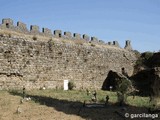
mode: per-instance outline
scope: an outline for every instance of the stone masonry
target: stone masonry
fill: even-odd
[[[101,89],[103,83],[107,76],[109,71],[112,70],[117,72],[121,72],[121,68],[125,68],[129,75],[132,75],[133,69],[134,63],[135,65],[136,58],[133,52],[119,47],[118,43],[114,42],[115,45],[110,45],[104,44],[104,46],[98,43],[93,46],[91,41],[87,40],[90,38],[85,34],[81,39],[85,38],[87,43],[88,44],[82,45],[68,42],[64,42],[65,37],[63,39],[63,35],[60,35],[62,31],[54,31],[55,37],[51,35],[51,31],[45,28],[41,33],[38,26],[32,26],[30,31],[26,30],[25,24],[21,23],[17,24],[22,27],[13,26],[13,22],[10,18],[7,22],[6,18],[0,26],[0,30],[13,31],[18,33],[22,33],[31,35],[35,34],[41,36],[49,36],[47,40],[43,40],[40,36],[37,40],[33,40],[32,38],[20,36],[0,34],[0,89],[22,88],[25,85],[27,89],[38,89],[44,86],[47,88],[63,88],[63,80],[67,80],[72,81],[76,84],[76,89]],[[69,37],[65,41],[75,41],[75,37],[80,38],[80,34],[74,34],[73,39],[69,31],[64,35]],[[95,44],[96,40],[92,38]],[[100,45],[103,47],[96,47]]]

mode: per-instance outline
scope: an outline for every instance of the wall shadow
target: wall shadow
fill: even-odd
[[[119,106],[118,105],[109,103],[105,108],[89,108],[83,107],[83,103],[78,101],[76,101],[60,100],[55,98],[49,97],[44,96],[32,95],[27,94],[28,97],[32,97],[30,98],[37,103],[41,104],[42,105],[46,105],[46,106],[55,108],[58,111],[62,112],[66,114],[72,115],[76,115],[81,117],[87,120],[126,120],[126,117],[125,119],[124,115],[126,112],[129,113],[147,113],[147,109],[143,107],[143,108],[131,106],[125,106],[126,110]],[[11,91],[10,94],[19,96],[23,97],[23,94],[18,92]]]

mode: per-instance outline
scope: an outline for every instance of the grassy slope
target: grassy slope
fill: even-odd
[[[104,91],[98,91],[97,93],[98,101],[102,103],[105,99],[106,94],[107,95],[111,96],[109,101],[111,105],[110,105],[106,108],[101,108],[97,109],[97,108],[86,109],[82,108],[83,102],[85,100],[90,101],[91,95],[87,96],[86,92],[84,91],[73,91],[53,90],[34,90],[30,91],[27,91],[26,94],[32,98],[32,100],[21,104],[20,101],[22,98],[22,91],[13,91],[9,92],[5,91],[0,91],[0,120],[53,120],[81,120],[88,119],[95,120],[99,119],[101,120],[106,119],[121,120],[122,118],[113,112],[116,110],[120,110],[121,109],[113,104],[116,102],[116,93],[112,92]],[[145,97],[140,97],[136,96],[134,100],[131,95],[128,99],[128,103],[131,105],[127,107],[127,112],[146,112],[146,110],[142,107],[147,107],[149,102],[148,103],[149,99]],[[22,109],[22,113],[18,114],[16,113],[18,105]]]

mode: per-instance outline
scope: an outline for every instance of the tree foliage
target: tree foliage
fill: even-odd
[[[118,101],[120,104],[121,105],[125,104],[127,99],[128,94],[134,91],[134,89],[132,85],[132,83],[128,78],[124,77],[120,79],[117,79],[117,86],[116,87],[117,91],[117,95]]]

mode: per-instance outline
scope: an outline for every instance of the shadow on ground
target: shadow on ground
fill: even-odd
[[[130,118],[126,118],[124,117],[125,113],[133,114],[138,113],[148,113],[146,108],[143,108],[131,106],[120,107],[117,105],[109,103],[105,108],[91,108],[83,107],[83,103],[81,102],[76,101],[60,100],[55,98],[43,96],[32,95],[28,95],[26,96],[31,97],[31,99],[37,103],[42,104],[40,105],[45,105],[49,107],[53,107],[58,111],[62,112],[69,115],[76,115],[81,117],[87,120],[127,120]],[[15,92],[13,90],[10,94],[19,96],[23,97],[23,94],[21,93]],[[145,117],[144,120],[146,120],[146,118]],[[142,117],[141,120],[143,120],[143,119]],[[151,117],[150,119],[147,120],[151,120]],[[137,120],[136,117],[135,119]]]

